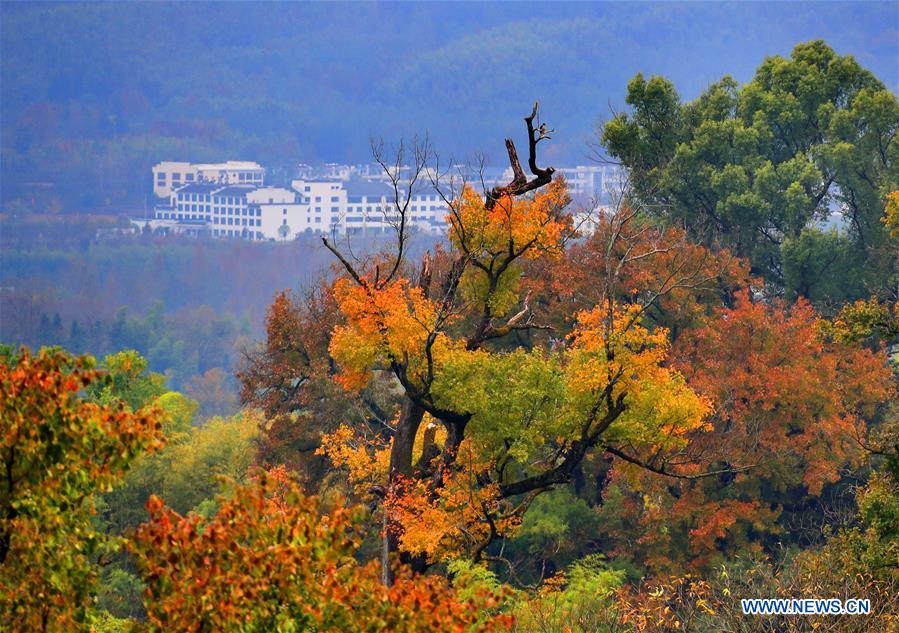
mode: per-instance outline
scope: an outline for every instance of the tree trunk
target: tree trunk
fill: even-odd
[[[413,466],[412,462],[414,441],[424,415],[424,410],[408,399],[404,402],[394,435],[390,458],[387,492],[388,498],[394,490],[399,478],[408,478],[412,476]],[[397,527],[389,515],[389,510],[385,505],[382,529],[382,544],[381,551],[382,581],[385,586],[391,586],[394,581],[393,565],[399,542]]]

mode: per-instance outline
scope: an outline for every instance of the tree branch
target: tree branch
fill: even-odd
[[[507,138],[505,142],[513,174],[513,179],[508,185],[495,187],[487,193],[485,207],[488,211],[493,209],[497,201],[504,196],[518,196],[541,187],[551,182],[555,171],[554,167],[541,168],[537,167],[536,148],[539,141],[550,137],[545,125],[541,125],[537,131],[534,127],[534,121],[538,113],[539,103],[535,102],[532,112],[525,120],[528,132],[528,166],[535,178],[529,181],[523,173],[513,140]]]
[[[726,474],[733,474],[746,471],[754,467],[753,465],[737,468],[730,468],[689,475],[671,472],[664,468],[651,465],[647,462],[626,454],[618,449],[610,446],[605,446],[605,451],[622,459],[627,462],[640,467],[657,474],[679,479],[692,480],[696,480]]]

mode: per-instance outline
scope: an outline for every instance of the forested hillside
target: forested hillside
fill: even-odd
[[[264,314],[275,293],[286,288],[301,290],[330,273],[333,261],[318,238],[306,238],[283,244],[210,241],[149,235],[96,238],[97,231],[116,227],[115,218],[90,218],[83,224],[51,217],[46,221],[9,222],[0,241],[0,266],[3,281],[0,291],[0,341],[37,348],[54,345],[100,357],[126,349],[138,350],[147,360],[151,370],[165,374],[170,388],[186,390],[203,405],[212,386],[230,393],[223,411],[234,411],[237,403],[233,374],[247,348],[264,334]],[[414,253],[434,245],[434,238],[419,235],[409,241]],[[355,244],[360,252],[379,249],[379,240]]]
[[[275,180],[290,175],[297,161],[367,162],[370,135],[392,140],[428,131],[443,154],[469,157],[474,151],[489,153],[495,165],[504,166],[504,157],[489,140],[517,132],[518,106],[540,96],[560,133],[547,155],[554,163],[583,164],[595,123],[621,106],[627,81],[637,72],[665,75],[675,81],[684,96],[692,97],[726,72],[745,82],[764,55],[787,54],[795,42],[824,36],[840,52],[853,52],[895,91],[897,83],[894,4],[844,3],[782,5],[757,3],[686,5],[621,3],[532,5],[512,15],[500,5],[472,4],[459,11],[450,5],[420,6],[415,4],[327,5],[287,3],[251,8],[232,3],[3,3],[2,8],[2,115],[2,211],[129,211],[145,209],[151,165],[160,160],[218,161],[230,158],[261,161]]]

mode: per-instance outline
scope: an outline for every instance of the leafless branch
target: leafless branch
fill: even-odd
[[[505,196],[516,197],[549,184],[555,171],[554,167],[539,168],[537,164],[536,152],[537,142],[549,137],[544,123],[535,130],[534,123],[538,113],[539,103],[535,102],[532,112],[525,120],[528,132],[528,163],[530,171],[535,178],[528,180],[522,169],[514,143],[511,138],[505,140],[506,147],[513,174],[513,180],[506,185],[494,187],[487,195],[485,205],[488,211],[493,209],[499,199]]]

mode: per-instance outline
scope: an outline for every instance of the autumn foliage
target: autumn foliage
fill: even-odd
[[[556,343],[527,346],[512,342],[487,346],[517,331],[539,330],[527,308],[514,313],[522,299],[522,260],[557,261],[564,252],[562,239],[571,219],[557,215],[566,202],[562,179],[531,199],[500,198],[492,209],[466,188],[451,215],[451,238],[457,257],[435,293],[429,285],[405,279],[372,279],[354,270],[334,282],[334,293],[343,321],[334,330],[328,351],[343,371],[335,378],[346,390],[360,390],[370,385],[373,370],[393,372],[412,402],[427,413],[432,424],[443,426],[443,443],[429,442],[434,454],[416,452],[426,427],[418,422],[404,462],[421,464],[418,472],[387,473],[384,509],[403,551],[434,561],[482,552],[495,538],[512,536],[529,499],[551,485],[568,482],[583,457],[594,450],[667,452],[685,447],[689,434],[704,431],[711,401],[696,395],[679,372],[668,364],[670,341],[667,328],[646,326],[646,305],[637,296],[619,298],[611,288],[593,308],[574,311],[571,334]],[[330,439],[328,451],[338,466],[356,467],[365,461],[356,450],[339,450]],[[345,436],[347,440],[361,446],[362,436]],[[684,281],[679,276],[665,294]],[[632,252],[619,247],[620,258]]]
[[[439,169],[426,169],[427,148],[416,149],[412,176],[385,168],[396,190],[393,247],[366,257],[324,236],[322,244],[334,257],[333,273],[304,294],[278,293],[266,316],[266,340],[250,349],[238,374],[245,411],[231,420],[195,421],[196,403],[166,390],[135,351],[108,356],[106,373],[59,351],[5,353],[0,360],[0,467],[0,613],[14,630],[69,630],[100,623],[93,604],[123,605],[150,631],[747,631],[731,603],[740,598],[831,594],[877,600],[876,617],[850,631],[897,624],[884,606],[898,590],[899,444],[895,344],[899,306],[892,286],[835,305],[816,303],[758,276],[756,235],[749,261],[657,214],[632,190],[610,205],[574,216],[564,179],[537,165],[536,146],[550,137],[535,108],[528,118],[528,177],[508,140],[512,181],[479,194],[469,182],[446,189]],[[408,233],[409,197],[426,175],[448,206],[446,240],[414,259]],[[210,374],[192,385],[224,407],[223,376]],[[101,564],[115,559],[114,589],[95,597]],[[758,630],[808,630],[792,621],[770,618]],[[893,231],[896,193],[889,195],[884,222]],[[871,258],[896,245],[887,234]],[[828,630],[829,620],[815,619],[810,629]],[[110,492],[137,459],[121,490]],[[734,251],[748,247],[731,234]]]
[[[829,340],[822,331],[823,322],[806,302],[800,301],[790,307],[753,302],[745,291],[737,295],[734,308],[721,308],[705,326],[685,333],[677,343],[675,363],[697,390],[715,404],[709,420],[714,432],[691,436],[686,453],[692,459],[694,471],[731,468],[734,472],[717,477],[664,481],[633,469],[620,469],[613,478],[614,484],[634,493],[626,506],[643,535],[638,541],[645,563],[658,570],[674,570],[688,563],[700,569],[720,559],[723,552],[758,549],[763,541],[756,535],[781,533],[798,498],[820,496],[825,485],[836,482],[845,468],[858,468],[865,457],[866,420],[874,416],[877,404],[889,400],[894,394],[890,371],[880,356],[869,350]],[[637,525],[627,521],[621,529],[633,530]]]
[[[58,351],[42,351],[35,356],[25,348],[13,356],[0,359],[0,458],[4,474],[0,495],[0,619],[14,631],[73,631],[85,620],[98,576],[92,561],[109,545],[90,522],[94,511],[93,494],[110,489],[139,453],[160,446],[161,430],[158,412],[151,410],[132,411],[120,402],[102,405],[83,399],[84,390],[102,383],[106,378],[93,367],[92,359],[72,357]]]
[[[892,191],[887,197],[887,202],[885,208],[885,213],[882,219],[891,237],[895,238],[899,238],[899,191]]]
[[[441,577],[401,578],[390,588],[381,585],[377,561],[361,564],[354,558],[360,543],[359,510],[337,507],[323,511],[314,498],[305,497],[282,469],[260,474],[254,483],[236,489],[222,501],[217,513],[207,520],[197,516],[181,517],[155,497],[150,504],[151,519],[137,531],[133,548],[147,584],[148,615],[152,630],[204,631],[213,630],[272,631],[276,630],[355,631],[489,631],[506,620],[483,617],[496,603],[496,597],[487,594],[459,600]]]

